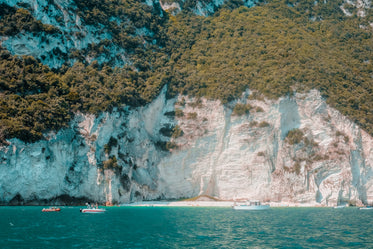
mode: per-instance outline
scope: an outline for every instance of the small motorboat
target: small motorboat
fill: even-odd
[[[61,209],[56,207],[51,207],[47,208],[43,208],[42,211],[43,212],[57,212],[61,211]]]
[[[252,201],[248,201],[244,203],[238,204],[235,203],[232,207],[235,210],[266,210],[270,208],[270,205],[264,205],[259,201],[256,200]]]
[[[80,212],[85,213],[102,213],[106,211],[106,209],[98,208],[84,208],[86,209],[81,209]]]
[[[97,204],[94,206],[95,205],[90,205],[90,203],[87,203],[87,208],[84,209],[80,209],[80,212],[85,213],[103,213],[107,210],[102,208],[99,208]]]
[[[344,205],[338,205],[333,207],[335,209],[347,208],[346,207],[348,206]]]
[[[358,209],[363,210],[369,210],[373,209],[373,206],[363,206],[365,207],[361,207]]]

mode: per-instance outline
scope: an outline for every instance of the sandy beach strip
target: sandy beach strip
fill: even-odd
[[[137,202],[126,204],[122,204],[119,206],[132,206],[153,207],[161,207],[165,206],[174,207],[230,207],[235,203],[231,201],[218,201],[220,202],[212,201],[145,201],[143,202]]]
[[[231,207],[233,206],[235,202],[233,201],[144,201],[142,202],[137,202],[126,204],[122,204],[119,206],[124,206],[145,207]],[[264,204],[268,204],[272,207],[326,207],[320,205],[316,203],[310,204],[312,203],[307,203],[303,204],[295,203],[284,202],[280,203],[276,202],[271,202],[267,203],[262,203]],[[241,202],[236,202],[239,203]]]

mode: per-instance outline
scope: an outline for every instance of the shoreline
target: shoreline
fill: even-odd
[[[233,201],[144,201],[140,202],[136,202],[125,204],[119,204],[116,206],[125,207],[181,207],[232,207],[235,202]],[[281,202],[283,203],[271,202],[267,202],[262,204],[267,204],[271,207],[319,207],[332,208],[336,206],[328,206],[317,204],[312,204],[308,203],[304,204],[294,203],[289,203]],[[240,203],[238,200],[236,203]]]
[[[209,200],[184,200],[180,201],[172,200],[169,201],[166,200],[162,201],[143,201],[127,203],[120,203],[111,205],[99,204],[99,206],[104,207],[232,207],[236,203],[243,203],[243,201],[231,201]],[[262,202],[263,205],[270,205],[270,207],[290,207],[321,208],[354,207],[359,208],[365,206],[354,206],[342,205],[344,206],[328,205],[328,206],[317,203],[304,203],[282,202]],[[5,205],[1,204],[0,207],[10,207],[35,206],[44,207],[48,206],[71,207],[83,207],[87,205],[81,204],[74,205],[58,204],[39,204],[13,205]]]

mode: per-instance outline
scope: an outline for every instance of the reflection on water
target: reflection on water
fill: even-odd
[[[0,223],[0,248],[177,248],[181,247],[190,248],[326,248],[330,247],[339,248],[373,248],[373,227],[371,223],[373,216],[373,210],[359,210],[355,208],[336,209],[326,208],[274,208],[262,211],[236,211],[229,208],[183,207],[115,207],[107,208],[107,212],[103,214],[83,214],[79,212],[79,207],[73,208],[64,208],[58,213],[42,213],[40,207],[0,207],[1,218]]]

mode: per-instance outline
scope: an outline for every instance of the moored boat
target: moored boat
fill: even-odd
[[[94,205],[90,205],[90,203],[87,203],[87,208],[83,209],[80,209],[80,212],[85,213],[103,213],[107,210],[106,209],[98,208],[98,207],[97,203],[94,207]]]
[[[43,212],[57,212],[61,211],[61,209],[56,207],[51,207],[47,208],[43,208],[42,211]]]
[[[84,209],[79,210],[83,213],[102,213],[106,211],[106,209],[98,208],[88,208]]]
[[[338,205],[333,207],[335,209],[347,208],[346,207],[348,206],[344,205]]]
[[[373,209],[373,206],[363,206],[365,207],[361,207],[358,209],[363,210],[368,210]]]
[[[246,201],[245,203],[237,204],[236,203],[231,207],[235,210],[266,210],[270,208],[270,205],[262,205],[260,201],[254,200],[256,201]]]

